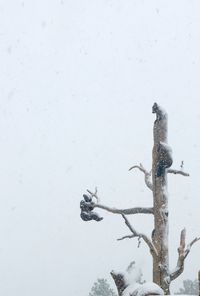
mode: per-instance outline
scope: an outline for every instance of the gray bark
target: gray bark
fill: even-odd
[[[152,239],[154,245],[158,252],[158,256],[153,256],[153,281],[160,286],[164,290],[165,294],[169,294],[169,273],[168,269],[169,265],[168,246],[168,208],[167,185],[167,175],[166,170],[163,175],[159,177],[156,176],[159,159],[158,147],[160,142],[167,143],[167,114],[158,107],[159,117],[157,114],[157,118],[154,123],[154,142],[152,160],[152,177],[153,189],[154,211],[154,231]]]

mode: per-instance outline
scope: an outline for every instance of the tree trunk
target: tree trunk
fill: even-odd
[[[169,267],[168,244],[168,207],[167,184],[167,175],[165,171],[160,177],[157,177],[158,164],[160,159],[158,149],[160,142],[167,143],[167,114],[163,110],[159,109],[157,113],[156,111],[157,118],[154,123],[154,142],[152,160],[153,160],[152,167],[153,196],[154,204],[154,230],[152,234],[152,239],[158,253],[158,256],[153,256],[153,282],[157,284],[164,290],[165,294],[169,294],[169,286],[170,282],[169,277]]]
[[[118,291],[118,295],[121,296],[123,295],[123,293],[127,286],[127,284],[125,280],[124,275],[121,273],[117,273],[113,271],[110,273],[114,281]]]

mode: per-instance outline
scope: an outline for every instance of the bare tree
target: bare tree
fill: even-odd
[[[176,267],[172,270],[169,269],[168,236],[168,205],[167,182],[167,174],[178,174],[184,176],[189,176],[189,174],[183,171],[183,161],[181,165],[181,170],[170,169],[172,162],[171,150],[167,143],[167,125],[168,123],[167,114],[156,102],[151,111],[156,114],[156,120],[154,121],[153,132],[154,144],[152,154],[152,169],[150,172],[145,169],[142,164],[133,166],[128,170],[138,169],[143,173],[146,186],[152,191],[153,199],[153,207],[136,207],[125,209],[118,209],[106,206],[102,204],[101,205],[96,188],[94,193],[87,189],[88,195],[84,195],[84,199],[81,206],[81,216],[84,221],[94,220],[99,221],[102,219],[97,213],[93,212],[93,208],[99,208],[115,214],[120,214],[129,230],[130,230],[130,234],[118,239],[121,240],[128,238],[136,238],[143,239],[149,248],[153,261],[153,282],[160,286],[164,291],[165,294],[170,294],[170,283],[178,277],[183,272],[185,260],[193,244],[199,240],[200,238],[194,238],[186,247],[186,231],[184,228],[181,232],[180,239],[180,244],[178,248],[178,257]],[[154,229],[152,232],[152,239],[136,230],[130,223],[126,215],[133,215],[135,214],[149,214],[153,216],[154,220]],[[127,285],[122,274],[111,273],[117,287],[119,296],[121,296]],[[94,203],[94,197],[96,201]]]

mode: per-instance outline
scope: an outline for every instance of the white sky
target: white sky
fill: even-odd
[[[200,169],[200,140],[199,136],[200,118],[200,2],[191,0],[165,1],[125,0],[77,0],[70,1],[44,0],[0,1],[0,43],[1,55],[0,88],[1,92],[0,105],[0,186],[1,190],[0,205],[0,294],[6,296],[64,296],[68,295],[87,296],[94,281],[99,277],[108,277],[112,269],[124,270],[131,260],[136,260],[142,269],[146,280],[151,280],[151,258],[144,243],[138,250],[136,240],[117,242],[116,239],[128,233],[121,217],[99,211],[105,217],[101,223],[92,222],[84,223],[80,218],[79,203],[86,188],[93,190],[97,184],[102,202],[108,205],[118,207],[151,206],[152,202],[151,192],[144,186],[143,176],[137,171],[128,172],[129,167],[140,162],[147,168],[151,169],[152,127],[155,117],[150,111],[155,100],[166,109],[169,115],[169,143],[173,150],[174,168],[179,168],[181,161],[185,161],[185,169],[192,175],[188,178],[177,176],[169,176],[170,244],[170,266],[175,268],[180,230],[187,227],[188,242],[200,233],[199,221],[200,193],[199,173]],[[187,259],[184,273],[172,286],[176,291],[184,278],[195,279],[200,265],[200,246],[196,243]],[[152,217],[134,216],[131,220],[136,228],[150,235],[153,223]]]

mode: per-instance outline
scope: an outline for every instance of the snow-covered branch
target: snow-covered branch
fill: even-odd
[[[200,240],[200,237],[197,237],[191,241],[187,246],[187,247],[185,251],[185,258],[186,258],[190,251],[193,244]]]
[[[148,246],[152,255],[155,256],[159,255],[158,254],[156,249],[153,243],[152,242],[145,234],[137,232],[130,223],[124,214],[122,214],[122,216],[125,221],[125,223],[129,229],[132,233],[132,235],[121,237],[123,238],[117,239],[120,240],[127,238],[131,238],[138,237],[139,239],[142,238]]]
[[[137,207],[125,209],[118,209],[110,207],[100,204],[92,203],[93,207],[99,208],[105,210],[114,214],[123,214],[127,215],[138,214],[153,214],[153,208],[149,207]]]
[[[129,170],[129,171],[135,168],[137,168],[144,173],[145,183],[148,188],[149,188],[152,192],[153,188],[152,184],[150,180],[151,172],[149,172],[145,169],[141,163],[139,164],[141,165],[136,165],[131,167]]]
[[[168,169],[167,172],[168,173],[177,174],[185,176],[189,176],[189,173],[187,173],[181,170]]]
[[[155,283],[149,282],[143,282],[141,281],[142,273],[140,269],[136,267],[135,261],[132,261],[129,265],[125,272],[121,273],[121,272],[112,271],[111,274],[114,280],[117,287],[118,293],[119,296],[139,296],[158,295],[164,295],[164,291],[157,285]]]
[[[112,272],[110,273],[116,285],[118,292],[119,295],[122,296],[123,292],[126,288],[129,285],[126,282],[125,277],[123,273],[118,273],[114,271],[110,271]]]
[[[186,233],[186,229],[184,229],[181,231],[180,240],[180,245],[178,249],[178,256],[177,265],[175,269],[170,273],[170,279],[171,281],[175,279],[183,272],[184,268],[184,263],[186,258],[190,251],[193,244],[199,240],[200,240],[200,237],[198,238],[193,239],[187,246],[185,249],[186,243],[185,245]]]
[[[123,214],[127,215],[138,214],[153,214],[153,208],[151,207],[137,207],[125,209],[117,209],[113,207],[109,207],[102,204],[99,204],[99,200],[100,200],[97,194],[97,188],[95,188],[95,192],[94,193],[87,189],[87,192],[92,196],[90,197],[95,197],[97,201],[97,203],[93,202],[91,204],[93,208],[99,208],[105,210],[114,214]]]

